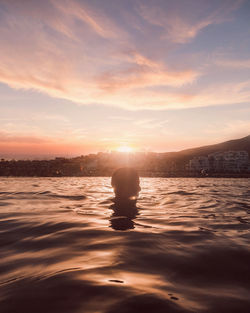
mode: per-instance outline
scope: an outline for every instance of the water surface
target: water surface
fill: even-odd
[[[215,179],[145,178],[141,179],[142,190],[137,205],[137,209],[121,212],[112,205],[112,191],[109,178],[0,178],[0,313],[43,313],[100,312],[104,313],[151,312],[187,312],[250,313],[250,247],[250,179]]]

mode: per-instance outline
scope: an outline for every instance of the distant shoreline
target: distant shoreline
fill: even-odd
[[[213,175],[140,175],[141,178],[250,178],[250,174],[215,174]],[[67,178],[71,177],[74,178],[95,177],[93,178],[100,177],[111,177],[111,175],[81,175],[83,176],[76,175],[66,176],[68,175],[62,176],[57,175],[45,176],[28,176],[23,175],[23,176],[12,175],[10,176],[0,176],[2,178]]]
[[[133,167],[138,170],[140,177],[159,177],[196,178],[200,177],[223,178],[250,178],[250,135],[243,138],[229,141],[219,144],[189,149],[177,152],[161,153],[147,152],[149,153],[129,153],[118,152],[90,154],[72,158],[66,158],[58,157],[48,160],[10,160],[0,159],[0,177],[98,177],[109,177],[118,168],[126,166]]]

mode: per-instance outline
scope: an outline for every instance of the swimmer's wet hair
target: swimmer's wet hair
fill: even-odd
[[[115,194],[117,198],[128,199],[131,197],[136,197],[141,189],[140,186],[139,176],[137,171],[133,168],[127,167],[123,167],[125,168],[120,168],[115,171],[112,176],[111,184],[114,189]]]

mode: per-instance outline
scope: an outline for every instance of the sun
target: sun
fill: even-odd
[[[116,150],[119,152],[129,153],[133,152],[133,148],[129,146],[125,145],[121,145],[123,146],[119,146]]]

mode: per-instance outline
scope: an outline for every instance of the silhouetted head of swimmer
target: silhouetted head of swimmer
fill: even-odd
[[[111,184],[114,189],[115,197],[116,202],[136,201],[136,200],[141,189],[140,186],[139,176],[137,171],[133,168],[127,167],[123,167],[125,168],[120,168],[115,171],[112,176]]]

